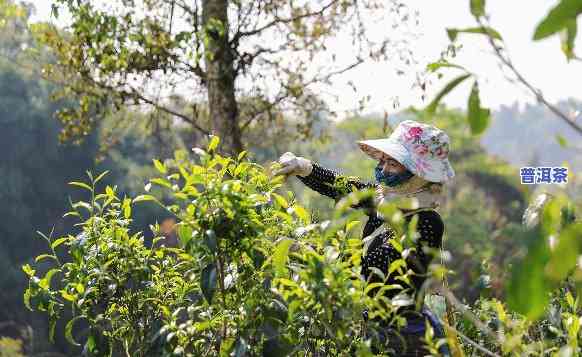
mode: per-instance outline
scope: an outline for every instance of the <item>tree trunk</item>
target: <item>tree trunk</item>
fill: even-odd
[[[220,151],[229,154],[235,154],[241,152],[243,148],[238,118],[238,108],[235,96],[235,77],[232,53],[228,43],[228,0],[203,0],[203,24],[208,41],[205,56],[207,89],[210,121],[212,125],[212,132],[221,138]]]

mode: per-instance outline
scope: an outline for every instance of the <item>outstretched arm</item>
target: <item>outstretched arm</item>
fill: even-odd
[[[363,182],[358,177],[344,175],[336,171],[325,168],[314,162],[303,157],[298,157],[289,151],[282,155],[278,161],[281,166],[275,173],[277,175],[281,174],[286,175],[295,175],[307,186],[319,193],[327,196],[337,201],[344,196],[356,190],[362,190],[371,188],[375,188],[375,184],[371,183]],[[374,201],[373,197],[369,197],[353,205],[352,208],[365,208],[368,214],[374,213]]]
[[[376,187],[373,183],[362,182],[358,177],[345,175],[333,170],[325,168],[314,162],[311,162],[312,168],[310,175],[302,176],[298,175],[297,178],[307,186],[313,190],[328,197],[332,198],[336,201],[355,190],[362,190]],[[353,206],[355,208],[369,208],[373,207],[373,198],[368,198]]]

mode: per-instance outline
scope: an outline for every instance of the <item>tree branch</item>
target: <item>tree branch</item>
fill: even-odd
[[[500,355],[492,352],[488,350],[459,331],[445,322],[442,323],[449,329],[454,330],[457,335],[458,335],[467,342],[476,348],[480,351],[489,356],[496,357],[501,357]]]
[[[131,87],[133,93],[129,94],[134,96],[143,102],[147,104],[151,105],[157,109],[177,117],[192,125],[196,129],[208,136],[210,133],[209,131],[199,126],[193,119],[182,113],[180,113],[171,109],[161,105],[139,93],[138,91]]]
[[[125,95],[131,96],[147,104],[151,105],[155,108],[162,111],[175,116],[179,118],[192,125],[196,129],[208,136],[210,133],[209,131],[201,127],[191,118],[184,114],[163,106],[155,101],[149,98],[142,94],[136,89],[128,85],[131,90],[130,92],[124,91],[120,92],[120,91],[104,83],[99,82],[88,76],[84,78],[99,88],[118,93],[127,94]]]
[[[538,102],[544,105],[553,113],[565,122],[582,136],[582,127],[576,123],[569,116],[562,112],[559,108],[548,101],[543,95],[540,90],[536,88],[528,81],[525,78],[516,68],[511,60],[508,56],[504,56],[499,46],[494,42],[494,38],[487,32],[486,36],[490,45],[493,49],[496,56],[516,77],[518,81],[524,85],[535,97]],[[480,17],[475,17],[476,20],[482,28],[489,28]]]
[[[293,17],[287,18],[280,18],[277,16],[275,16],[275,20],[273,20],[265,25],[255,29],[251,31],[243,32],[237,32],[231,41],[231,42],[236,41],[243,37],[252,36],[260,33],[276,25],[284,23],[290,23],[294,21],[309,17],[321,15],[328,9],[335,4],[339,2],[339,0],[331,0],[327,5],[323,6],[320,10],[307,13]]]
[[[442,295],[453,305],[466,317],[482,332],[490,338],[491,340],[500,345],[502,345],[503,341],[477,317],[464,306],[452,293],[449,289],[436,283],[436,290]]]

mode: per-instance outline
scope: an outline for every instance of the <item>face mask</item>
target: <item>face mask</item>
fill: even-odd
[[[398,174],[391,173],[385,174],[380,164],[378,164],[375,169],[375,176],[378,183],[382,183],[388,186],[393,187],[401,184],[411,178],[414,174],[407,170],[405,172]]]

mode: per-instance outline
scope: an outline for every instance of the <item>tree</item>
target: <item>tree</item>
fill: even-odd
[[[64,125],[61,139],[78,139],[88,134],[100,118],[125,106],[152,107],[190,124],[196,131],[206,134],[213,133],[223,138],[225,152],[240,152],[243,148],[242,134],[256,122],[271,119],[281,111],[293,111],[303,120],[302,125],[308,128],[311,114],[328,109],[317,96],[314,85],[330,85],[330,79],[369,60],[382,60],[395,53],[401,55],[402,42],[393,42],[389,37],[373,35],[368,26],[380,17],[389,15],[395,17],[393,29],[412,18],[404,6],[396,0],[387,3],[379,0],[329,0],[325,2],[269,0],[252,1],[198,0],[188,2],[181,0],[117,0],[108,2],[53,0],[53,15],[67,10],[73,20],[64,30],[45,24],[34,27],[40,39],[51,49],[58,61],[45,67],[46,77],[59,82],[64,86],[55,97],[76,97],[80,105],[57,113]],[[338,32],[352,38],[353,51],[350,59],[339,58],[329,50],[330,41]],[[182,108],[174,105],[171,100],[183,95],[188,105]],[[207,107],[208,123],[204,123],[202,108]]]

